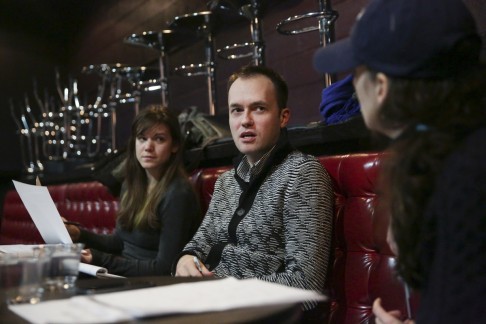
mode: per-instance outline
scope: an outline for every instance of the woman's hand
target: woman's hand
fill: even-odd
[[[79,239],[81,231],[80,230],[78,226],[70,224],[65,224],[67,230],[73,242],[77,242]],[[68,220],[63,217],[61,217],[63,221],[64,222],[68,222],[66,221]]]
[[[199,270],[194,258],[194,256],[190,255],[183,255],[179,260],[177,264],[175,276],[196,277],[210,277],[214,276],[214,273],[210,272],[202,262],[198,260],[202,271]]]
[[[92,262],[92,254],[90,250],[91,249],[83,249],[81,253],[81,262],[91,264]]]
[[[374,301],[372,311],[376,318],[375,317],[375,322],[378,324],[399,324],[403,323],[408,324],[412,324],[416,323],[412,320],[408,319],[407,320],[403,322],[399,319],[401,316],[401,312],[398,310],[387,311],[382,307],[381,302],[381,298],[378,298]]]

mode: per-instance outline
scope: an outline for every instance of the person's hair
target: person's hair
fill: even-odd
[[[231,75],[228,80],[227,90],[229,91],[230,88],[235,81],[240,78],[243,79],[247,79],[252,78],[258,76],[263,76],[269,79],[272,83],[274,87],[278,106],[280,110],[287,108],[288,92],[288,87],[286,81],[282,77],[282,76],[275,71],[267,67],[263,66],[257,66],[249,65],[243,67]]]
[[[120,207],[117,217],[120,224],[124,229],[131,230],[135,228],[151,228],[156,229],[162,226],[157,218],[157,208],[160,201],[165,194],[168,187],[175,178],[179,177],[187,180],[183,164],[183,141],[177,117],[166,108],[160,105],[151,105],[141,111],[135,118],[132,124],[131,133],[127,149],[127,156],[125,164],[125,182],[126,190],[122,196]],[[172,139],[172,145],[178,146],[178,150],[172,154],[167,164],[161,166],[163,170],[162,176],[153,190],[148,194],[147,192],[148,180],[145,169],[142,168],[136,157],[136,149],[135,149],[137,137],[149,129],[160,124],[165,125],[169,130],[170,135]]]
[[[390,78],[389,92],[379,112],[380,122],[387,128],[407,127],[401,135],[391,145],[386,156],[381,175],[381,188],[383,196],[383,205],[391,214],[391,229],[398,248],[397,269],[399,275],[414,288],[421,288],[426,280],[426,268],[419,254],[420,245],[424,242],[432,243],[435,239],[434,235],[437,231],[434,224],[424,219],[424,215],[428,202],[434,191],[437,177],[442,170],[444,161],[450,153],[462,143],[466,136],[486,124],[486,67],[478,64],[476,68],[469,69],[446,79],[427,80]]]

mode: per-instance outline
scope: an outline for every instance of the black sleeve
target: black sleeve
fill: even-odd
[[[127,276],[171,275],[171,266],[185,245],[192,237],[200,224],[201,218],[200,205],[190,183],[179,183],[170,187],[166,195],[158,206],[158,214],[162,224],[160,231],[158,250],[156,258],[148,260],[131,259],[111,254],[102,253],[98,251],[94,251],[93,260],[99,261],[100,265],[108,268],[111,273]]]
[[[117,234],[116,229],[113,234],[108,235],[104,234],[99,234],[91,232],[86,230],[80,229],[81,233],[80,235],[79,242],[84,243],[86,248],[95,249],[107,252],[107,253],[120,254],[123,248],[123,243],[121,239]]]

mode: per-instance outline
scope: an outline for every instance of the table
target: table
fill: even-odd
[[[194,314],[173,315],[154,318],[147,318],[136,322],[145,323],[235,323],[236,321],[240,323],[300,323],[303,313],[299,304],[283,304],[281,305],[258,307],[251,307],[218,312],[213,312]],[[66,298],[76,295],[119,291],[127,289],[132,289],[153,286],[162,286],[185,282],[190,282],[204,280],[216,280],[218,279],[169,277],[158,276],[160,277],[142,277],[123,279],[112,279],[82,278],[78,279],[76,286],[77,290],[58,292],[46,292],[44,296],[44,300],[48,300]],[[10,311],[5,303],[1,303],[0,310],[0,323],[29,323]]]

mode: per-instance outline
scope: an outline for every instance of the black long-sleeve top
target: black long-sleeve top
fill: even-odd
[[[453,152],[445,162],[443,170],[438,178],[435,192],[431,198],[424,216],[426,224],[425,230],[429,238],[421,246],[421,259],[425,269],[428,269],[425,285],[422,289],[417,323],[486,323],[486,129],[483,128],[471,134],[461,146]]]
[[[79,241],[85,243],[87,248],[90,248],[93,256],[92,264],[107,268],[110,273],[131,277],[135,276],[170,275],[172,263],[182,250],[184,246],[192,237],[201,222],[201,214],[199,202],[189,182],[184,179],[175,179],[169,187],[166,194],[157,207],[157,214],[162,225],[161,230],[138,230],[128,231],[121,228],[117,221],[114,233],[109,235],[102,235],[82,230]]]

